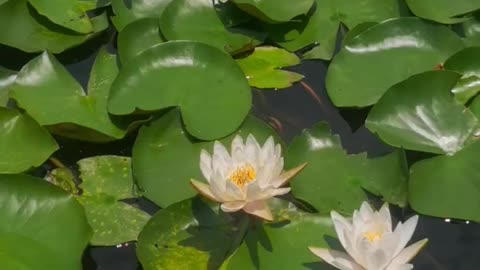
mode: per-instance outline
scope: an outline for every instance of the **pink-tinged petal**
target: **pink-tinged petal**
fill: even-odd
[[[221,205],[221,207],[222,211],[227,212],[235,212],[241,210],[246,204],[246,202],[242,201],[232,201],[230,202],[226,202]]]
[[[273,186],[278,188],[279,187],[284,186],[290,180],[303,170],[307,165],[307,162],[296,167],[281,174],[279,178],[273,183],[272,184]]]
[[[273,221],[273,216],[265,200],[258,200],[260,201],[256,201],[247,203],[243,209],[245,212],[259,217],[265,220],[269,221]]]
[[[200,158],[200,168],[203,175],[207,180],[209,183],[213,173],[212,164],[212,159],[209,153],[206,151],[202,149],[201,151]]]
[[[343,252],[332,250],[327,249],[323,248],[309,247],[309,250],[317,256],[319,257],[325,262],[339,269],[344,270],[364,270],[364,268],[359,265],[347,254]]]
[[[397,247],[394,252],[393,256],[397,256],[405,247],[412,237],[418,222],[418,216],[413,216],[407,220],[404,224],[398,223],[397,227],[393,233],[395,234],[399,234],[399,240],[397,244]]]
[[[197,192],[211,200],[217,202],[219,202],[218,198],[211,192],[209,185],[206,184],[193,179],[191,179],[190,182],[192,186]]]
[[[400,252],[392,261],[389,266],[395,267],[397,265],[401,265],[406,264],[412,260],[420,251],[426,244],[428,241],[428,239],[423,239],[407,247]],[[395,269],[396,268],[389,269],[391,268],[386,268],[389,270]]]

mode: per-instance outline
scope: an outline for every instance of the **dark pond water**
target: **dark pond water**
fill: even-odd
[[[254,114],[275,126],[280,135],[287,141],[307,128],[320,121],[325,121],[329,123],[333,132],[340,135],[344,146],[349,153],[368,152],[369,156],[383,155],[391,150],[369,132],[363,125],[368,110],[344,110],[340,111],[332,105],[326,93],[324,83],[328,62],[322,61],[304,61],[301,65],[292,69],[305,75],[305,80],[288,89],[276,91],[268,91],[254,90],[254,105],[252,110]],[[421,216],[413,241],[419,240],[425,237],[429,239],[428,246],[413,260],[416,270],[467,270],[480,269],[480,225],[472,222],[462,221],[453,221],[447,222],[443,219]],[[86,252],[84,258],[84,270],[141,270],[135,256],[135,244],[125,246],[117,247],[101,247],[89,248]],[[67,164],[74,164],[78,159],[101,154],[107,154],[130,155],[131,149],[135,134],[121,141],[102,145],[75,142],[57,137],[62,147],[56,156]],[[78,50],[61,55],[62,62],[67,65],[70,72],[86,87],[88,75],[97,50],[86,46]],[[0,64],[13,69],[18,69],[33,56],[25,54],[0,46]],[[404,220],[415,213],[409,209],[393,209],[393,213],[397,219]],[[156,206],[146,201],[142,200],[138,202],[145,210],[151,213],[156,212]],[[409,163],[425,157],[425,155],[418,153],[408,153]],[[38,173],[43,174],[41,169]]]

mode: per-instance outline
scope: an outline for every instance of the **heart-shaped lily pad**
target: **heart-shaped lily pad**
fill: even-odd
[[[139,236],[137,255],[144,270],[154,270],[163,269],[167,270],[188,269],[196,270],[217,269],[234,249],[239,237],[243,237],[243,232],[233,224],[230,216],[220,211],[218,206],[213,207],[197,197],[176,203],[160,211],[152,217]]]
[[[430,71],[415,75],[389,89],[376,105],[371,110],[366,121],[367,128],[376,133],[386,142],[391,145],[413,150],[435,153],[444,153],[451,154],[463,148],[475,131],[478,124],[477,118],[463,105],[454,99],[451,91],[457,83],[460,74],[449,71]]]
[[[53,56],[46,52],[27,63],[18,74],[15,82],[11,87],[10,96],[15,99],[20,107],[24,109],[40,124],[49,128],[54,133],[72,138],[98,142],[108,141],[122,138],[126,133],[126,128],[122,128],[113,123],[107,111],[107,100],[111,85],[118,72],[115,56],[109,54],[103,48],[98,55],[90,75],[88,96],[81,86]]]
[[[91,236],[91,230],[86,220],[83,208],[72,196],[58,188],[44,181],[25,175],[0,175],[0,224],[0,269],[17,269],[82,270],[81,258]]]
[[[409,202],[413,209],[423,214],[440,217],[472,220],[480,222],[480,161],[477,156],[480,150],[480,142],[476,142],[467,146],[463,149],[451,156],[440,156],[421,161],[413,165],[411,169],[409,185]]]
[[[213,142],[200,141],[193,139],[184,131],[178,110],[167,113],[157,120],[141,128],[133,149],[133,172],[139,186],[146,197],[163,208],[171,204],[194,196],[196,192],[191,186],[189,180],[192,179],[203,180],[199,165],[201,148],[211,152],[213,148]],[[280,142],[272,128],[256,118],[248,117],[236,133],[242,135],[245,139],[248,134],[253,134],[261,144],[270,136],[274,136],[276,143]],[[226,146],[230,145],[234,134],[221,140]]]
[[[293,3],[288,0],[232,0],[238,7],[256,17],[260,19],[268,21],[281,22],[286,22],[291,20],[298,15],[307,14],[314,4],[314,0],[297,0]]]
[[[376,195],[382,196],[385,201],[402,206],[406,204],[407,177],[408,173],[404,151],[398,150],[384,156],[371,159],[368,159],[366,153],[349,155],[345,152],[338,137],[331,135],[328,126],[322,122],[310,129],[304,131],[301,136],[296,137],[290,145],[286,157],[286,164],[287,168],[295,164],[307,162],[307,167],[291,182],[292,192],[296,197],[305,201],[313,206],[322,213],[328,213],[333,210],[343,213],[349,214],[368,198],[364,189]]]
[[[16,110],[0,107],[0,174],[9,173],[19,173],[40,165],[54,152],[58,149],[58,145],[48,132],[26,114],[22,114]]]
[[[349,0],[315,0],[316,4],[311,14],[302,20],[295,21],[281,24],[275,24],[267,26],[271,37],[277,44],[291,51],[296,51],[306,47],[315,43],[318,45],[304,54],[303,57],[309,59],[324,59],[329,60],[332,56],[334,51],[337,38],[337,33],[341,23],[352,29],[357,25],[366,22],[379,22],[391,18],[400,17],[400,11],[397,0],[358,0],[353,2]]]
[[[16,76],[16,72],[2,67],[0,65],[0,107],[4,107],[7,105],[9,98],[9,94],[10,86],[15,80]]]
[[[275,89],[286,88],[290,86],[294,83],[303,79],[303,75],[294,72],[282,70],[280,68],[292,66],[300,64],[300,60],[296,55],[285,50],[274,47],[267,46],[265,47],[257,47],[253,53],[246,57],[241,59],[238,59],[237,62],[242,69],[246,76],[250,85],[251,86],[259,88],[271,88]]]
[[[430,70],[434,70],[437,65],[442,64],[450,56],[463,48],[463,42],[456,34],[444,26],[429,23],[417,18],[399,18],[385,21],[375,25],[362,32],[342,48],[332,61],[327,74],[326,83],[328,94],[335,105],[341,107],[363,107],[375,104],[382,95],[393,85],[415,74]]]
[[[219,138],[230,134],[239,127],[250,110],[252,98],[250,88],[243,72],[234,60],[227,54],[209,45],[198,42],[186,41],[174,41],[157,45],[142,52],[121,69],[112,87],[109,99],[109,110],[111,114],[124,115],[134,113],[137,109],[145,111],[153,111],[176,106],[180,107],[184,123],[188,132],[197,138],[209,140]]]
[[[479,9],[480,9],[480,2],[475,0],[457,0],[453,1],[449,0],[406,0],[407,5],[410,9],[416,16],[446,24],[451,24],[461,22],[466,20],[469,18],[464,14],[470,13]]]
[[[445,69],[455,71],[463,75],[451,92],[455,94],[455,98],[460,102],[464,104],[466,103],[474,96],[480,91],[480,64],[476,61],[472,61],[472,59],[480,59],[480,47],[469,47],[457,53],[451,57],[445,62],[444,67]]]
[[[9,46],[14,47],[27,52],[38,52],[47,50],[53,53],[58,53],[82,43],[94,36],[98,32],[102,31],[108,27],[108,20],[105,14],[90,19],[94,33],[84,34],[73,33],[64,29],[59,29],[59,26],[43,18],[28,6],[27,0],[17,0],[6,2],[0,6],[0,24],[2,27],[2,33],[0,36],[0,43]]]

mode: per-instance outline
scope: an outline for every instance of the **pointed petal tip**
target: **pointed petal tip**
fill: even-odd
[[[281,174],[280,177],[280,181],[274,185],[276,186],[274,187],[280,187],[286,184],[287,183],[301,172],[307,165],[307,163],[304,163],[300,165]]]
[[[190,179],[190,185],[201,195],[215,202],[219,202],[219,201],[211,191],[209,185],[201,182],[194,179]]]

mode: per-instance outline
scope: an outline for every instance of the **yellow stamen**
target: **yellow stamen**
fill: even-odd
[[[252,166],[248,165],[246,166],[242,166],[238,168],[230,175],[229,179],[236,185],[241,188],[246,184],[251,182],[255,179],[256,175],[256,171],[255,170]]]
[[[378,232],[372,231],[371,231],[363,234],[364,238],[368,240],[371,244],[372,243],[378,240],[382,237],[382,234]]]

